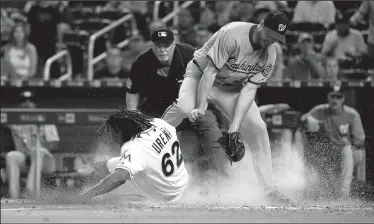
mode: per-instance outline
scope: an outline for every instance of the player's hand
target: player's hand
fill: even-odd
[[[311,116],[308,116],[306,119],[308,127],[308,131],[312,132],[316,132],[319,131],[320,127],[319,125],[319,121]]]
[[[129,77],[126,81],[126,87],[129,89],[131,89],[132,85],[132,82],[130,78]]]
[[[191,112],[188,117],[191,123],[192,122],[196,122],[197,119],[201,117],[205,116],[205,111],[201,109],[195,109],[192,111]]]

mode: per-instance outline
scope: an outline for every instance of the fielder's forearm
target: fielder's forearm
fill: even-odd
[[[205,109],[206,103],[210,92],[211,92],[212,87],[217,73],[217,69],[213,66],[209,66],[208,64],[208,66],[205,70],[203,75],[199,83],[198,91],[197,96],[197,100],[196,109],[206,110]]]
[[[127,109],[132,110],[136,110],[138,108],[139,100],[140,97],[139,94],[134,94],[127,92],[126,95],[126,103]]]
[[[233,119],[228,131],[229,133],[238,132],[241,125],[246,114],[253,102],[254,101],[257,89],[257,86],[251,83],[247,83],[242,89],[239,95],[238,99],[236,103]]]

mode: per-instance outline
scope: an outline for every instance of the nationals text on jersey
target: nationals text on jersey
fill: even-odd
[[[239,63],[235,63],[237,62],[237,58],[230,58],[227,62],[228,67],[238,72],[248,73],[254,73],[254,74],[259,72],[265,67],[266,63],[265,62],[262,66],[258,60],[255,64],[250,64],[252,63],[246,61]]]

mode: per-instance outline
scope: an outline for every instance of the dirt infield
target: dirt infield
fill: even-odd
[[[87,204],[53,204],[42,202],[19,200],[1,200],[1,223],[60,223],[75,222],[79,223],[88,222],[94,223],[105,222],[150,222],[154,223],[199,222],[233,223],[246,222],[284,222],[311,223],[319,222],[352,223],[371,223],[374,219],[374,213],[373,204],[364,204],[360,203],[342,204],[336,203],[321,205],[296,205],[287,207],[255,206],[251,207],[243,206],[201,205],[184,205],[180,204],[168,205],[158,205],[146,203],[141,201],[108,203],[107,201],[95,202]]]

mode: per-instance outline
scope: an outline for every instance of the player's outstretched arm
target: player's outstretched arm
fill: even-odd
[[[79,195],[76,199],[79,201],[86,201],[91,199],[95,197],[109,192],[117,188],[122,185],[130,178],[130,172],[124,169],[117,169],[115,172],[109,175],[98,183],[98,184],[84,193]]]
[[[241,124],[248,110],[254,101],[258,86],[258,85],[248,82],[241,90],[235,108],[233,119],[230,125],[228,133],[238,132]]]

